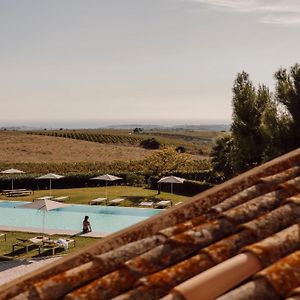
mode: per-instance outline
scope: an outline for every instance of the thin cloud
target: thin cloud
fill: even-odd
[[[238,12],[243,13],[260,13],[260,22],[268,24],[291,25],[300,24],[300,0],[247,0],[249,1],[241,0],[190,0],[196,2],[197,2],[216,9],[223,10]]]
[[[261,22],[267,24],[287,25],[300,25],[300,14],[298,15],[293,17],[288,15],[269,15],[262,17]]]

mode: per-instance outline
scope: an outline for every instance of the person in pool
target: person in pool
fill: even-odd
[[[89,220],[89,216],[85,216],[83,222],[83,233],[87,233],[92,231],[91,226]]]

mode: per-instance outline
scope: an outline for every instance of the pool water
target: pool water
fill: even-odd
[[[89,217],[93,232],[112,233],[144,220],[161,212],[161,210],[156,209],[101,206],[77,205],[72,205],[45,212],[40,210],[24,208],[19,208],[19,206],[29,202],[11,201],[0,201],[0,225],[14,227],[42,228],[44,219],[45,225],[44,229],[49,229],[70,230],[79,232],[82,228],[82,223],[84,216],[88,215]]]

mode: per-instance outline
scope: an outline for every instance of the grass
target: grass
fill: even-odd
[[[12,132],[0,131],[0,163],[57,163],[98,162],[109,162],[135,160],[141,160],[151,155],[151,151],[146,150],[138,147],[132,147],[120,145],[102,144],[91,142],[64,138],[60,138],[48,136],[28,135],[23,132]]]
[[[172,200],[173,204],[175,204],[188,198],[189,197],[163,192],[159,195],[156,190],[152,190],[145,188],[140,187],[124,186],[108,186],[107,189],[108,199],[121,198],[125,198],[125,201],[121,203],[121,206],[138,206],[139,202],[146,201],[153,201],[155,202],[161,200]],[[103,186],[99,187],[87,188],[61,189],[53,189],[51,194],[55,197],[60,196],[69,196],[70,198],[64,203],[83,204],[88,204],[90,200],[97,198],[106,196],[106,188]],[[35,198],[43,196],[49,195],[49,190],[39,190],[28,196],[22,197],[9,197],[1,196],[1,199],[5,200],[24,201],[31,201]],[[55,185],[55,182],[52,184]]]
[[[18,241],[17,238],[25,239],[29,239],[38,235],[36,233],[14,232],[6,232],[7,238],[6,242],[1,236],[0,243],[0,262],[5,260],[16,259],[22,259],[35,258],[47,256],[51,256],[51,252],[46,251],[42,252],[39,256],[38,247],[31,247],[26,254],[25,248],[16,248],[15,252],[12,252],[12,246]],[[67,250],[61,249],[56,249],[56,253],[60,255],[62,254],[65,255],[84,247],[98,240],[97,238],[85,237],[76,236],[73,238],[76,242],[76,247],[71,246]],[[51,239],[65,238],[63,235],[51,235]]]

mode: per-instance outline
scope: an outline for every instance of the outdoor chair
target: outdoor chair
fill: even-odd
[[[163,200],[161,201],[160,201],[155,204],[155,208],[165,208],[171,206],[172,206],[172,204],[171,200]]]
[[[48,240],[50,239],[47,237],[42,236],[38,236],[36,237],[28,239],[18,238],[16,243],[12,245],[12,252],[15,252],[15,249],[18,248],[25,248],[26,253],[27,253],[30,247],[37,246],[37,247],[43,243],[43,241]]]
[[[76,245],[76,241],[72,239],[64,238],[65,239],[51,240],[46,240],[40,245],[39,246],[39,253],[40,255],[43,251],[44,252],[50,251],[52,255],[55,255],[55,251],[59,249],[67,250],[70,244],[72,244],[74,248]]]
[[[147,201],[139,203],[139,206],[142,207],[153,207],[154,206],[154,202],[148,202]]]
[[[69,199],[69,196],[59,196],[61,197],[56,197],[51,200],[59,202],[63,202],[68,199]]]
[[[97,205],[107,201],[107,198],[97,198],[92,200],[88,203],[91,205]]]
[[[32,192],[32,190],[22,189],[15,189],[11,190],[3,190],[1,191],[2,195],[4,195],[8,197],[23,196],[27,196],[31,194]]]
[[[121,198],[117,198],[109,201],[109,205],[115,205],[120,203],[124,201],[126,199]]]
[[[33,202],[37,200],[53,200],[53,196],[44,196],[37,198],[33,199]]]

